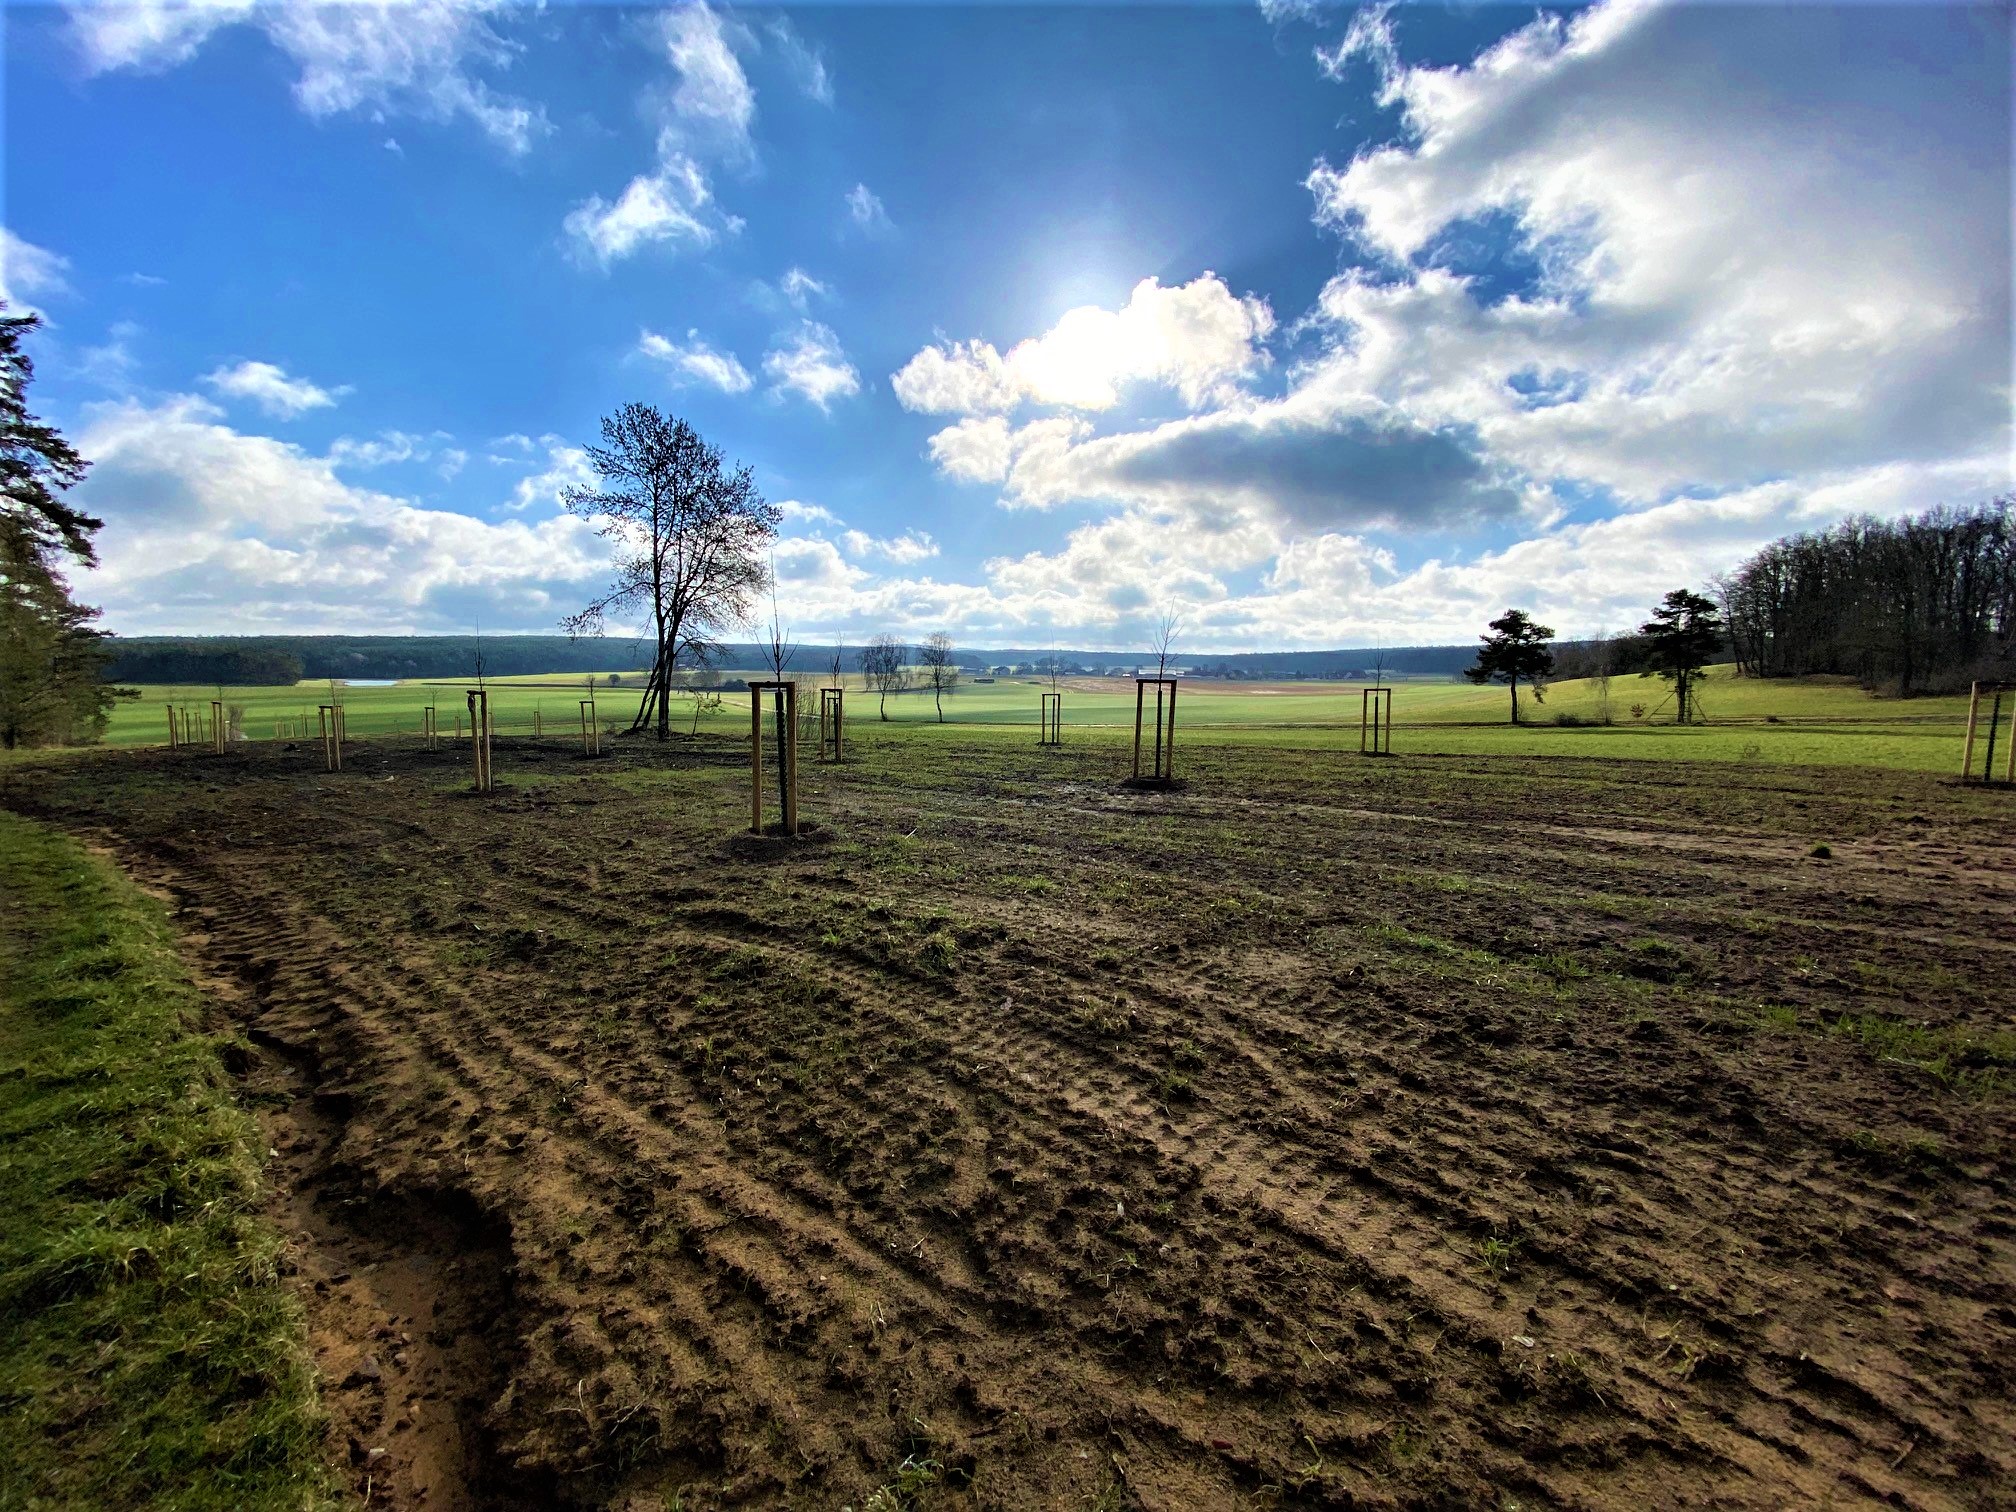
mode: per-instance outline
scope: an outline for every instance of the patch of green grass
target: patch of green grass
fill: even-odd
[[[1004,888],[1038,896],[1049,894],[1055,891],[1057,885],[1052,878],[1040,875],[1022,875],[1004,874],[997,879]]]
[[[1493,1235],[1482,1240],[1478,1247],[1478,1259],[1486,1271],[1496,1279],[1502,1279],[1510,1273],[1524,1240],[1517,1237],[1504,1237]]]
[[[2016,1034],[1957,1026],[1935,1026],[1875,1013],[1842,1013],[1827,1025],[1828,1032],[1853,1041],[1882,1062],[1914,1068],[1953,1088],[1984,1096],[1998,1092],[2016,1071]]]
[[[321,1453],[322,1426],[298,1308],[278,1277],[279,1238],[259,1216],[258,1127],[231,1101],[215,1043],[194,1031],[203,1004],[177,959],[162,909],[67,839],[3,813],[0,820],[0,1066],[0,1506],[25,1508],[296,1509],[336,1505]]]

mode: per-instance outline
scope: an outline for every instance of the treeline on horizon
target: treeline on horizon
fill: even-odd
[[[1901,695],[1958,691],[1973,681],[2016,677],[2016,521],[2009,496],[1969,508],[1939,508],[1897,519],[1853,518],[1822,531],[1783,537],[1716,582],[1739,671],[1764,678],[1831,674],[1851,676],[1869,689]]]
[[[286,685],[306,679],[474,678],[479,644],[473,636],[276,636],[137,636],[112,639],[110,676],[121,683],[242,686]],[[1452,646],[1177,655],[1171,658],[1194,674],[1245,677],[1327,678],[1366,675],[1455,675],[1473,656],[1472,646]],[[651,642],[643,639],[522,635],[484,636],[479,643],[485,676],[574,675],[645,670]],[[961,668],[985,673],[1003,665],[1031,669],[1053,657],[1077,673],[1130,670],[1153,661],[1147,653],[1037,648],[978,648],[957,652]],[[766,665],[770,649],[755,643],[727,643],[718,648],[712,663],[723,670]],[[832,645],[799,645],[792,665],[810,671],[831,666]],[[861,647],[850,642],[840,648],[848,670],[856,668]]]
[[[2006,497],[1970,508],[1940,508],[1900,519],[1861,518],[1776,540],[1713,584],[1729,633],[1728,654],[1745,676],[1782,677],[1828,674],[1851,676],[1870,690],[1903,696],[1956,690],[1979,678],[2016,677],[2016,502]],[[643,638],[548,635],[432,636],[113,637],[108,677],[122,683],[251,686],[326,679],[465,678],[487,676],[566,675],[645,670],[652,644]],[[1474,644],[1304,651],[1172,654],[1170,661],[1194,677],[1359,679],[1383,676],[1458,676],[1476,655]],[[1041,648],[973,648],[955,653],[968,672],[1031,671],[1055,659],[1069,675],[1126,672],[1154,661],[1147,653]],[[1556,678],[1638,671],[1644,655],[1639,636],[1555,641]],[[765,665],[769,647],[730,642],[716,648],[713,665],[724,670]],[[831,645],[798,646],[793,665],[812,671],[832,664]],[[857,666],[859,646],[842,647],[844,665]]]

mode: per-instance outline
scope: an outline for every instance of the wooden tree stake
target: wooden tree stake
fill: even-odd
[[[470,690],[467,696],[472,745],[475,784],[477,792],[490,792],[492,787],[491,764],[491,738],[492,732],[487,690]]]
[[[1173,761],[1176,698],[1178,678],[1159,677],[1137,677],[1137,705],[1134,741],[1133,781],[1144,782],[1166,785],[1174,782]],[[1142,760],[1143,734],[1146,714],[1145,693],[1150,686],[1154,687],[1156,695],[1151,753],[1152,767],[1144,774]]]
[[[1046,692],[1041,694],[1039,711],[1040,725],[1039,746],[1061,746],[1061,693]],[[1138,744],[1137,740],[1137,767],[1138,763]]]
[[[779,701],[777,716],[784,724],[783,760],[782,831],[791,837],[798,834],[796,748],[796,685],[791,680],[750,682],[749,687],[752,715],[751,736],[752,787],[751,833],[763,833],[763,694],[770,693]]]
[[[820,690],[820,712],[818,761],[826,763],[837,763],[841,760],[844,701],[844,689],[837,687],[827,687]]]
[[[1361,754],[1391,754],[1390,743],[1392,712],[1392,688],[1380,687],[1361,690]]]
[[[342,759],[339,710],[335,705],[320,705],[319,709],[321,734],[325,758],[325,769],[330,772],[340,771]]]

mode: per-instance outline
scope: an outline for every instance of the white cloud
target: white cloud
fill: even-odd
[[[16,313],[36,313],[35,297],[70,292],[66,276],[70,265],[68,258],[29,242],[4,227],[0,227],[0,298]]]
[[[517,515],[537,505],[558,508],[567,488],[595,488],[600,481],[585,450],[565,444],[556,437],[543,437],[547,448],[546,464],[543,469],[518,481],[509,500],[499,507]]]
[[[733,235],[741,229],[741,220],[719,213],[706,174],[694,160],[676,153],[662,163],[657,171],[634,177],[613,205],[594,195],[566,217],[564,230],[603,267],[629,256],[646,245],[665,243],[706,249],[724,234]]]
[[[115,4],[73,4],[69,9],[70,31],[88,70],[95,73],[126,69],[157,72],[188,61],[219,28],[242,22],[256,24],[300,69],[293,91],[302,109],[314,118],[359,112],[375,119],[399,113],[442,122],[466,117],[505,150],[519,155],[550,128],[541,108],[495,92],[474,70],[506,68],[517,52],[490,24],[489,16],[504,9],[500,0],[360,0],[344,4],[304,5],[231,0],[121,0]]]
[[[1986,59],[2008,43],[2006,13],[1955,11],[1943,44],[1916,14],[1806,7],[1679,7],[1610,3],[1565,22],[1550,16],[1527,26],[1466,67],[1406,67],[1383,29],[1364,24],[1353,52],[1382,71],[1382,95],[1403,112],[1408,138],[1310,174],[1318,216],[1389,261],[1392,275],[1347,274],[1326,290],[1318,316],[1334,332],[1330,356],[1310,382],[1397,402],[1423,424],[1469,426],[1493,453],[1538,476],[1578,480],[1645,501],[1675,490],[1741,487],[1763,478],[1970,451],[2009,436],[2008,72]],[[1437,266],[1452,238],[1473,237],[1496,217],[1540,274],[1517,298]],[[1938,67],[1898,68],[1897,56],[1944,48]]]
[[[1015,344],[1004,358],[992,344],[978,340],[937,344],[920,351],[891,381],[899,400],[912,410],[974,414],[1009,410],[1022,401],[1096,411],[1115,407],[1125,384],[1146,381],[1172,387],[1191,409],[1236,398],[1240,385],[1269,361],[1263,344],[1274,329],[1274,318],[1265,300],[1235,297],[1221,279],[1208,272],[1188,284],[1163,288],[1152,276],[1139,282],[1120,311],[1085,305],[1066,312],[1047,333]]]
[[[803,41],[787,17],[779,16],[769,22],[766,29],[797,81],[801,92],[807,97],[822,105],[831,105],[835,99],[831,77],[821,52]]]
[[[903,407],[917,412],[977,415],[1013,409],[1025,395],[993,344],[977,340],[938,343],[921,350],[891,378],[892,388]]]
[[[177,395],[152,406],[129,400],[87,407],[77,443],[96,463],[77,493],[79,505],[106,518],[100,570],[84,575],[87,591],[122,632],[213,630],[225,624],[243,630],[421,632],[465,629],[478,618],[486,629],[547,630],[607,579],[608,549],[590,522],[563,515],[534,522],[488,522],[352,486],[339,479],[331,462],[273,438],[243,433],[223,424],[216,408],[197,396]]]
[[[854,225],[872,234],[884,233],[893,229],[893,225],[879,196],[869,190],[865,183],[857,183],[845,196],[849,216]]]
[[[69,7],[68,17],[73,39],[88,69],[95,73],[126,68],[157,72],[190,60],[215,30],[252,17],[254,0],[128,0],[118,4],[76,4]]]
[[[751,151],[750,134],[755,114],[755,94],[737,58],[721,16],[702,0],[689,0],[661,12],[659,24],[667,58],[677,76],[669,99],[674,128],[685,141],[700,147],[711,146],[731,156],[743,157]]]
[[[466,459],[467,454],[444,446],[451,438],[446,432],[438,431],[423,435],[393,429],[382,432],[376,437],[362,440],[348,436],[340,437],[332,443],[327,454],[328,461],[338,467],[369,469],[411,462],[428,462],[439,456],[449,463],[444,474],[452,477]]]
[[[828,297],[830,292],[827,285],[816,279],[802,269],[794,266],[785,273],[779,282],[779,289],[788,303],[801,314],[807,313],[811,297]]]
[[[776,506],[787,520],[829,524],[837,526],[843,523],[832,511],[824,506],[809,504],[796,500],[783,500],[777,502]]]
[[[847,358],[833,329],[815,321],[803,320],[794,336],[786,343],[772,349],[763,360],[763,372],[772,379],[774,395],[796,394],[826,411],[833,400],[854,395],[860,388],[859,374]]]
[[[977,416],[964,419],[930,437],[927,448],[940,473],[957,481],[975,483],[997,483],[1006,481],[1013,452],[1014,433],[1006,419],[999,416]]]
[[[753,379],[735,356],[712,349],[696,331],[689,331],[687,343],[683,346],[647,329],[640,335],[639,352],[671,367],[683,382],[701,382],[729,394],[745,393],[752,387]]]
[[[878,557],[899,565],[907,565],[939,556],[940,549],[929,533],[910,528],[893,537],[878,538],[859,530],[846,530],[840,538],[849,555],[858,558]]]
[[[293,378],[277,365],[260,361],[244,361],[233,367],[219,367],[202,381],[221,393],[250,401],[268,414],[280,418],[291,419],[314,409],[333,406],[339,398],[351,392],[349,385],[328,389],[309,380]]]

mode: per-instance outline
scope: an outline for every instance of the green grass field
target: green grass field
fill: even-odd
[[[231,1099],[216,1043],[196,1032],[203,1002],[177,957],[164,911],[115,869],[52,830],[0,813],[0,1052],[0,1509],[312,1509],[335,1503],[322,1458],[322,1427],[297,1304],[278,1277],[280,1237],[260,1215],[259,1128]]]
[[[1607,699],[1591,680],[1558,682],[1538,705],[1522,693],[1522,725],[1508,724],[1509,696],[1504,688],[1418,681],[1398,684],[1393,696],[1396,749],[1415,754],[1581,756],[1842,765],[1940,771],[1958,768],[1966,706],[1964,696],[1903,700],[1878,699],[1842,680],[1782,682],[1738,678],[1727,667],[1714,669],[1701,692],[1706,724],[1673,725],[1669,684],[1655,678],[1613,677]],[[1197,684],[1180,693],[1180,743],[1357,748],[1361,685],[1289,682],[1257,685]],[[165,743],[169,703],[207,713],[213,699],[246,706],[243,729],[252,740],[275,739],[277,721],[292,720],[313,739],[319,705],[333,698],[329,683],[279,688],[149,687],[116,710],[108,743],[117,746]],[[417,733],[431,701],[442,733],[451,735],[466,707],[467,683],[442,680],[379,686],[343,685],[337,690],[353,740]],[[554,676],[490,679],[492,714],[500,735],[532,734],[536,715],[547,738],[565,742],[577,730],[584,680]],[[963,683],[945,702],[946,719],[970,733],[1010,739],[1033,738],[1042,683],[1032,678]],[[1122,682],[1073,679],[1063,690],[1067,740],[1131,741],[1134,694]],[[887,699],[888,725],[914,731],[938,723],[931,695],[914,689]],[[628,672],[622,686],[597,688],[597,714],[604,725],[628,723],[641,674]],[[699,729],[730,733],[747,725],[747,695],[731,694],[699,720]],[[848,676],[850,724],[858,731],[878,719],[880,700]],[[693,726],[690,704],[675,708],[682,729]],[[797,675],[808,684],[824,681],[809,671]]]

